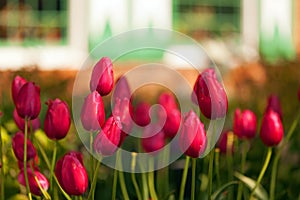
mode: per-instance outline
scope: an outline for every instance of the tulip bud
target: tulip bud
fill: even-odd
[[[103,128],[98,134],[95,138],[94,143],[94,148],[96,152],[104,156],[111,156],[117,149],[120,142],[120,140],[122,127],[119,117],[115,118],[112,116],[107,119],[107,120],[104,125]]]
[[[20,117],[24,118],[27,117],[27,118],[32,120],[38,117],[39,114],[41,109],[40,94],[40,88],[37,86],[32,82],[28,82],[23,85],[20,90],[17,97],[16,102],[16,109]]]
[[[148,126],[144,129],[143,136],[142,140],[141,138],[141,143],[143,148],[145,151],[146,152],[154,154],[162,148],[163,148],[165,144],[165,140],[164,133],[162,130],[159,130],[159,125],[153,124],[149,126]]]
[[[16,109],[14,109],[13,113],[13,117],[16,124],[19,129],[23,132],[25,131],[25,120],[19,116]],[[39,118],[35,118],[35,119],[29,121],[28,124],[28,132],[30,132],[31,127],[33,132],[38,129],[40,128],[40,122]]]
[[[245,138],[250,139],[255,137],[257,125],[257,122],[255,114],[250,110],[244,110],[242,113],[240,109],[236,109],[234,118],[234,122],[233,126],[234,132],[239,138]]]
[[[234,146],[233,139],[234,137],[232,132],[230,131],[226,131],[222,133],[217,144],[218,148],[219,148],[221,153],[225,154],[227,153],[227,149],[231,155],[234,151]]]
[[[263,117],[260,132],[260,137],[263,143],[267,146],[274,146],[278,145],[281,141],[283,137],[284,132],[282,123],[280,117],[278,113],[272,110],[270,110],[266,112]]]
[[[27,83],[26,79],[23,78],[19,76],[16,76],[12,82],[12,86],[11,91],[14,104],[16,104],[16,99],[17,101],[18,94],[22,86],[26,83]]]
[[[63,157],[57,161],[55,169],[55,174],[60,184],[65,191],[70,195],[81,195],[87,190],[88,186],[88,178],[86,170],[83,164],[82,157],[83,156],[79,153],[75,152],[70,152],[66,154]]]
[[[105,119],[105,115],[104,106],[101,95],[98,92],[94,91],[87,96],[84,101],[81,112],[81,121],[84,128],[88,131],[92,131],[99,130],[100,128],[104,123]]]
[[[176,135],[179,129],[181,121],[181,114],[179,110],[177,109],[173,109],[166,113],[166,119],[165,123],[163,127],[164,132],[167,137],[172,138]],[[162,117],[161,115],[160,117]]]
[[[142,126],[147,126],[151,121],[150,114],[149,116],[150,107],[151,107],[148,103],[144,102],[140,102],[136,107],[134,114],[134,121],[135,121],[137,125]]]
[[[272,110],[278,113],[280,117],[281,121],[282,119],[282,115],[283,117],[281,106],[280,100],[278,96],[274,95],[270,95],[268,99],[268,102],[267,107],[265,112],[270,111],[268,110]]]
[[[119,99],[128,98],[130,101],[131,97],[131,92],[130,87],[127,80],[125,76],[122,76],[116,81],[115,88],[113,95],[113,99],[115,100],[119,98]]]
[[[204,115],[206,117],[210,119],[213,119],[225,117],[226,114],[228,109],[228,101],[226,93],[222,85],[219,83],[215,73],[214,69],[206,69],[200,74],[199,75],[195,83],[194,87],[194,91],[192,95],[192,98],[193,102],[199,105],[201,111]]]
[[[133,125],[132,121],[133,122],[131,118],[133,110],[130,100],[127,98],[122,98],[124,99],[117,98],[112,112],[114,117],[117,118],[119,118],[122,125],[122,131],[126,132],[124,133],[129,133],[131,130]]]
[[[42,191],[40,190],[39,185],[44,189],[43,190],[47,191],[49,187],[49,183],[46,177],[41,173],[37,170],[34,170],[34,172],[29,168],[28,170],[27,168],[28,179],[30,191],[35,195],[40,196],[42,195]],[[18,182],[24,186],[26,186],[26,184],[24,172],[22,169],[18,176]],[[38,181],[38,183],[36,182]],[[37,181],[36,180],[37,178]]]
[[[65,137],[69,130],[71,121],[69,109],[67,103],[58,99],[53,100],[55,101],[49,100],[46,104],[48,105],[48,109],[46,115],[44,123],[44,129],[46,134],[50,139],[54,139],[58,140],[63,138]]]
[[[19,132],[18,131],[12,139],[12,146],[14,153],[18,160],[23,162],[24,158],[24,143],[25,137],[23,133]],[[34,146],[28,138],[27,140],[27,160],[34,159],[37,154],[36,155],[36,150]]]
[[[188,112],[184,118],[184,119],[180,135],[179,144],[179,145],[181,149],[186,155],[194,158],[198,158],[205,150],[207,141],[206,137],[206,133],[203,125],[195,112],[191,110],[189,113]]]
[[[113,66],[111,61],[110,58],[106,57],[103,57],[97,62],[93,69],[90,82],[90,91],[92,92],[96,90],[101,96],[104,96],[110,93],[113,88],[114,82]]]
[[[178,109],[178,107],[175,99],[173,95],[169,93],[165,92],[166,93],[163,93],[159,96],[158,103],[163,106],[163,107],[167,113],[175,109]]]

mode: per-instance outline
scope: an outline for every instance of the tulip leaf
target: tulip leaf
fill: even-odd
[[[227,183],[222,186],[216,191],[213,193],[211,199],[214,200],[218,199],[218,198],[222,193],[225,189],[231,186],[240,183],[237,181],[231,181]]]
[[[253,190],[255,186],[256,182],[256,181],[238,172],[236,172],[235,171],[234,176],[237,178],[241,181],[251,190]],[[265,189],[264,189],[262,185],[259,185],[255,190],[254,195],[258,198],[262,200],[268,200],[268,194]]]
[[[27,195],[20,194],[16,194],[16,195],[10,197],[8,200],[28,200],[28,199]]]

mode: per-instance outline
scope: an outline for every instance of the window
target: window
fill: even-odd
[[[68,0],[0,0],[0,46],[7,45],[34,45],[53,44],[57,45],[66,43],[68,19],[67,10]]]
[[[219,36],[224,34],[240,32],[240,0],[173,0],[173,27],[178,30],[192,36],[197,39],[208,37]]]

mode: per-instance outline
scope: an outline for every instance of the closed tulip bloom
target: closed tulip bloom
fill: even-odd
[[[240,109],[236,109],[234,118],[234,122],[233,126],[234,132],[239,138],[243,138],[250,139],[255,137],[257,126],[257,122],[255,114],[250,110],[244,110],[242,113]]]
[[[21,88],[18,94],[18,96],[16,100],[16,109],[20,117],[24,118],[27,117],[27,118],[32,120],[38,117],[39,114],[41,109],[40,94],[40,88],[37,86],[32,82],[26,82]]]
[[[25,135],[21,132],[17,132],[13,138],[12,139],[12,147],[15,155],[18,160],[23,162],[24,158],[24,145]],[[33,159],[37,155],[36,150],[34,146],[28,138],[27,141],[27,160]]]
[[[29,186],[31,193],[33,193],[35,195],[40,196],[42,195],[42,191],[40,190],[39,185],[43,188],[43,190],[47,191],[49,187],[49,183],[47,179],[42,173],[37,170],[34,170],[34,173],[29,167],[27,170]],[[22,169],[18,176],[18,182],[24,186],[26,186],[26,184],[24,172]],[[37,179],[37,181],[35,180]],[[38,181],[38,183],[36,182]],[[35,178],[36,176],[36,179]]]
[[[225,90],[221,84],[219,82],[216,76],[214,69],[206,69],[200,74],[199,75],[195,83],[194,87],[194,91],[192,95],[192,98],[193,102],[199,105],[201,111],[204,115],[206,117],[210,119],[215,119],[225,117],[226,114],[228,109],[228,101],[227,96]]]
[[[25,120],[19,116],[16,110],[17,109],[14,109],[13,114],[13,118],[18,128],[23,132],[25,131]],[[33,132],[38,129],[40,128],[40,122],[39,118],[35,118],[35,119],[29,121],[28,126],[28,132],[30,132],[31,127]]]
[[[133,125],[133,121],[131,117],[133,112],[133,108],[131,103],[129,99],[125,97],[126,98],[119,99],[121,98],[117,98],[112,113],[113,111],[113,115],[115,118],[119,118],[122,125],[122,131],[123,131],[128,134],[131,130]]]
[[[100,130],[100,127],[104,124],[105,118],[105,113],[103,101],[101,95],[96,91],[95,91],[91,93],[85,98],[81,111],[81,121],[84,128],[88,131],[93,131]]]
[[[184,118],[183,124],[181,130],[179,142],[179,145],[181,149],[186,155],[191,157],[194,158],[198,158],[205,150],[207,141],[206,134],[204,127],[200,120],[195,112],[191,110]]]
[[[126,77],[125,76],[121,76],[116,82],[114,91],[113,95],[113,99],[115,100],[119,98],[120,99],[126,98],[130,100],[131,98],[131,92],[129,84]]]
[[[90,88],[91,92],[95,91],[96,90],[102,96],[104,96],[108,94],[112,91],[114,85],[114,81],[113,66],[111,61],[110,58],[106,57],[103,57],[97,62],[93,69],[90,82]]]
[[[175,109],[178,109],[178,107],[175,99],[173,95],[169,93],[165,92],[163,93],[159,96],[158,102],[162,107],[163,105],[163,107],[167,113]]]
[[[181,113],[178,109],[174,109],[167,112],[166,120],[165,123],[163,127],[164,132],[167,137],[171,138],[175,137],[180,127],[181,121]]]
[[[268,99],[268,103],[267,105],[266,112],[270,110],[272,110],[278,113],[280,117],[281,121],[282,119],[282,115],[283,117],[282,110],[280,100],[278,96],[274,95],[270,95]]]
[[[284,133],[282,122],[278,113],[272,110],[270,110],[266,112],[263,117],[260,132],[260,137],[263,143],[267,146],[274,146],[278,145],[281,141],[283,137]]]
[[[50,139],[54,139],[58,140],[64,138],[67,134],[69,130],[71,122],[70,114],[68,106],[65,102],[58,99],[53,100],[50,100],[47,102],[48,108],[45,118],[44,123],[44,129],[46,134]]]
[[[158,151],[164,147],[165,143],[165,138],[164,133],[163,131],[158,129],[159,127],[159,126],[155,124],[151,124],[153,125],[148,126],[144,129],[143,136],[142,140],[141,138],[141,143],[143,148],[145,152],[151,153],[153,154],[158,153]]]
[[[65,191],[70,195],[81,195],[87,190],[88,186],[88,178],[86,170],[83,163],[82,156],[80,153],[74,152],[70,152],[66,154],[63,157],[57,161],[55,169],[55,174],[60,184]]]
[[[104,125],[102,130],[99,132],[94,141],[94,148],[96,152],[104,156],[110,156],[114,154],[117,149],[120,142],[122,126],[119,117],[116,118],[112,116],[107,119],[107,120]]]
[[[135,121],[137,125],[142,126],[146,126],[151,122],[150,113],[149,113],[151,105],[145,102],[141,102],[136,106],[134,114],[134,121]]]
[[[11,92],[12,94],[13,101],[16,105],[16,100],[18,96],[18,94],[22,86],[26,83],[27,83],[26,79],[23,78],[19,76],[16,76],[12,82]]]

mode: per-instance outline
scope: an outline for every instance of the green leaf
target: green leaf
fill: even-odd
[[[256,182],[256,181],[238,172],[236,172],[235,171],[234,176],[237,178],[241,181],[252,191],[254,189]],[[262,185],[259,185],[256,189],[254,193],[254,195],[258,198],[262,200],[268,200],[268,194],[264,188],[263,189]]]
[[[238,181],[232,181],[230,182],[229,182],[220,187],[218,190],[213,193],[211,199],[214,200],[218,198],[226,188],[239,183]]]
[[[28,200],[28,197],[25,195],[21,194],[17,194],[15,195],[10,197],[8,200]]]

